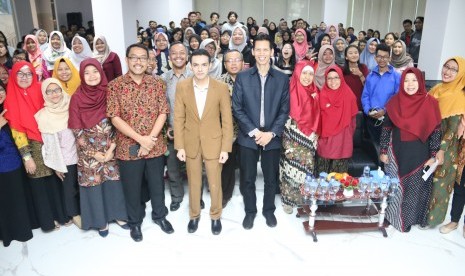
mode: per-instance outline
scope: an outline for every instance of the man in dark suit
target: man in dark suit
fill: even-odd
[[[279,160],[282,141],[281,136],[283,132],[284,126],[289,114],[289,85],[288,76],[270,67],[270,59],[274,54],[269,36],[265,34],[258,34],[253,43],[253,52],[256,62],[255,66],[237,75],[232,98],[233,102],[233,114],[239,126],[237,141],[240,149],[240,189],[243,196],[246,214],[242,224],[245,229],[251,229],[257,212],[256,202],[255,183],[257,171],[256,163],[261,155],[261,166],[265,182],[262,214],[263,214],[269,227],[275,227],[277,223],[274,213],[276,208],[274,203],[278,180]]]

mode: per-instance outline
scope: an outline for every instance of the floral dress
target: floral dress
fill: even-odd
[[[114,130],[109,120],[106,118],[90,129],[83,129],[73,130],[75,135],[78,154],[78,181],[79,185],[86,187],[99,185],[108,180],[119,180],[120,178],[118,166],[115,159],[102,163],[98,162],[94,157],[96,152],[106,152],[113,141],[114,134]]]
[[[313,132],[308,136],[303,133],[299,130],[295,121],[291,118],[289,118],[285,126],[283,134],[283,149],[280,160],[280,169],[279,173],[281,196],[282,202],[284,205],[295,206],[302,203],[302,197],[300,193],[300,186],[304,183],[306,175],[309,173],[314,174],[314,159],[317,146],[318,136]]]

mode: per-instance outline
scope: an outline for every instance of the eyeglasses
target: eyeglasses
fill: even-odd
[[[26,78],[32,78],[33,74],[30,72],[27,73],[19,72],[17,73],[17,77],[21,79]]]
[[[458,69],[453,67],[448,66],[450,65],[445,64],[444,66],[443,64],[443,71],[449,71],[454,74],[457,74],[458,73]]]
[[[56,94],[60,94],[62,93],[62,89],[59,87],[58,87],[54,89],[49,89],[45,91],[45,94],[48,95]]]
[[[340,79],[340,77],[329,77],[328,76],[327,81],[339,81]]]
[[[148,61],[148,57],[142,57],[132,56],[127,58],[132,62],[138,62],[136,61],[144,62],[144,63]]]
[[[161,42],[165,42],[165,43],[168,41],[164,40],[158,39],[154,41],[160,43]]]
[[[225,62],[230,63],[237,63],[242,61],[242,59],[238,58],[234,58],[236,59],[231,59],[225,60]]]
[[[377,55],[376,58],[377,59],[381,60],[386,61],[391,57],[387,56],[383,56]]]

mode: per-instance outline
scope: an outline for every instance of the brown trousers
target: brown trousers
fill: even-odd
[[[222,213],[222,197],[221,176],[222,166],[223,164],[219,163],[219,159],[203,159],[202,148],[200,147],[197,156],[193,158],[186,157],[186,168],[188,180],[189,192],[189,204],[190,212],[189,210],[190,219],[200,218],[200,206],[202,182],[202,161],[204,162],[209,186],[211,199],[210,216],[212,220],[216,220],[220,218]]]

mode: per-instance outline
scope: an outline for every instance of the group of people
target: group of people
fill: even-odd
[[[93,53],[79,36],[72,39],[73,51],[67,49],[60,32],[51,32],[47,49],[42,51],[38,38],[42,32],[24,37],[28,60],[16,61],[10,68],[1,65],[6,74],[0,89],[0,238],[7,247],[12,240],[26,241],[32,238],[32,229],[51,231],[73,223],[83,230],[96,229],[102,238],[108,235],[108,223],[115,223],[128,231],[135,242],[143,239],[141,228],[147,201],[152,205],[151,219],[168,235],[175,230],[166,217],[168,213],[178,210],[184,198],[183,165],[184,161],[189,190],[189,212],[188,233],[197,231],[203,205],[203,183],[208,185],[211,201],[210,212],[212,234],[218,235],[222,232],[221,214],[234,193],[236,167],[240,170],[240,189],[244,202],[243,229],[252,229],[257,212],[256,181],[258,159],[264,175],[263,215],[269,228],[277,226],[275,196],[279,190],[284,211],[290,214],[302,201],[300,187],[308,174],[317,175],[321,172],[346,172],[353,153],[353,138],[358,112],[365,113],[369,137],[380,146],[380,158],[387,174],[400,179],[400,187],[387,210],[387,220],[399,231],[408,232],[414,224],[423,229],[441,224],[446,216],[450,194],[454,191],[450,223],[442,226],[439,231],[446,233],[456,229],[465,204],[465,181],[462,172],[465,165],[465,149],[463,139],[465,128],[465,58],[453,57],[442,66],[442,82],[427,92],[421,70],[414,67],[402,41],[369,39],[363,51],[334,36],[337,26],[331,25],[322,36],[330,38],[318,48],[307,44],[307,29],[298,27],[293,34],[296,45],[279,47],[271,29],[264,28],[251,38],[250,29],[242,27],[235,12],[229,12],[227,22],[220,28],[212,22],[210,28],[230,35],[229,47],[223,49],[214,38],[203,38],[198,49],[180,39],[169,42],[172,36],[157,28],[151,35],[157,47],[149,48],[143,42],[130,45],[126,51],[127,73],[122,74],[119,56],[110,50],[103,36],[95,36]],[[204,31],[201,21],[193,11],[189,16],[193,33]],[[423,169],[436,163],[440,165],[432,177],[422,180]],[[169,211],[165,204],[165,164],[171,198]],[[280,68],[277,64],[285,57],[296,62],[291,68]],[[410,63],[399,68],[391,62],[397,54]]]

